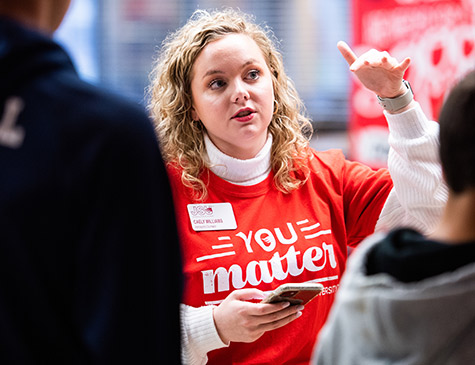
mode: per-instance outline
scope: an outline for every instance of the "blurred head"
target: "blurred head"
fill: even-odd
[[[69,8],[71,1],[72,0],[51,0],[51,7],[49,8],[50,14],[50,23],[52,31],[55,31],[60,25],[63,20],[66,13]]]
[[[311,135],[311,125],[304,115],[304,108],[292,82],[285,73],[281,56],[274,43],[270,31],[255,24],[249,16],[231,9],[222,11],[208,12],[200,10],[195,12],[185,25],[165,39],[160,55],[151,74],[150,97],[150,110],[157,129],[165,159],[179,164],[184,169],[183,178],[184,182],[202,191],[206,189],[199,178],[199,174],[207,164],[203,136],[205,129],[203,114],[197,114],[196,102],[201,96],[202,90],[192,87],[194,66],[204,49],[210,44],[221,40],[225,43],[225,38],[236,40],[232,35],[245,35],[237,38],[251,40],[265,65],[272,87],[273,100],[269,100],[272,106],[268,130],[273,137],[272,167],[279,187],[288,192],[302,183],[289,174],[294,167],[297,160],[305,155],[304,150],[308,142],[302,132],[305,128]]]
[[[23,23],[28,26],[36,28],[43,32],[52,34],[60,25],[70,5],[71,0],[1,0],[0,5],[0,14],[11,18]]]
[[[451,91],[442,108],[439,116],[440,130],[440,156],[445,179],[450,189],[453,193],[458,194],[470,189],[475,189],[475,71],[472,71],[463,78]]]

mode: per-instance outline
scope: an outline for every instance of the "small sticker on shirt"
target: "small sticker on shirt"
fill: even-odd
[[[188,204],[187,207],[193,230],[198,231],[227,230],[236,229],[237,226],[231,203],[214,203],[212,204]]]

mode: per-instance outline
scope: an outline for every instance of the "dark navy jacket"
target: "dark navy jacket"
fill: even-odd
[[[181,271],[173,208],[168,182],[151,123],[142,108],[80,80],[67,54],[51,39],[0,17],[0,364],[140,364],[179,363],[179,304],[181,292]]]

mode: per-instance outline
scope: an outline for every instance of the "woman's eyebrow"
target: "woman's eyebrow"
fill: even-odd
[[[205,78],[211,75],[220,74],[224,74],[225,72],[221,70],[217,69],[210,69],[212,70],[208,70],[203,76],[203,78]],[[257,63],[257,60],[253,59],[250,59],[244,63],[241,67],[242,68],[244,68],[251,64]]]
[[[215,70],[208,70],[203,76],[203,78],[207,77],[211,75],[220,74],[224,74],[224,71],[222,71],[217,69]]]

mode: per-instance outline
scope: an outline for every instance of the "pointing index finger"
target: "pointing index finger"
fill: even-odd
[[[342,55],[350,66],[352,65],[357,58],[355,54],[346,42],[342,41],[337,42],[337,47]]]

